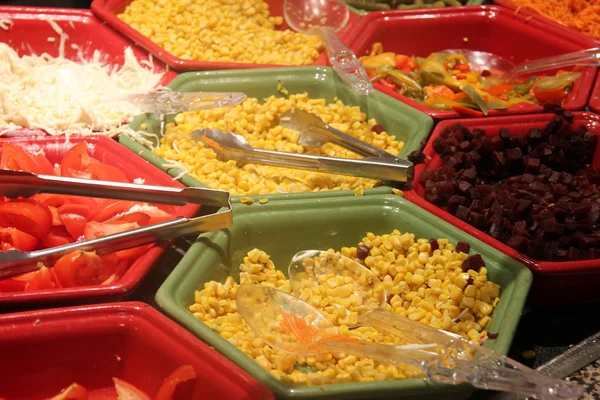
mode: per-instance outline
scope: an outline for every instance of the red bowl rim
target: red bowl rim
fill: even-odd
[[[532,10],[526,8],[520,7],[518,13],[518,14],[522,14],[527,17],[531,17],[537,20],[552,26],[566,31],[572,33],[580,35],[586,38],[594,41],[598,44],[600,44],[600,39],[596,39],[590,36],[575,29],[566,26],[562,24],[544,16]],[[512,1],[508,0],[494,0],[494,3],[499,6],[504,7],[512,11],[513,11],[513,15],[517,15],[516,11],[519,6],[515,5]]]
[[[596,80],[592,90],[588,106],[591,111],[596,113],[600,113],[600,72],[598,72],[598,77],[597,75]]]
[[[536,260],[517,251],[505,244],[427,201],[413,190],[404,192],[404,197],[429,212],[439,217],[503,253],[520,262],[538,274],[561,275],[570,275],[584,273],[600,273],[600,259],[560,262],[553,262]],[[440,134],[443,129],[458,123],[464,124],[470,129],[477,127],[485,130],[486,126],[495,125],[509,128],[518,123],[541,123],[550,121],[556,114],[544,114],[515,116],[507,117],[494,117],[483,119],[477,118],[450,120],[442,121],[436,126],[423,151],[427,157],[438,156],[433,149],[433,142]],[[600,125],[600,115],[588,112],[574,112],[574,123],[586,121],[596,121]],[[425,166],[421,164],[415,168],[415,174],[413,182],[417,182]],[[600,135],[600,129],[598,129],[597,135]]]
[[[562,28],[548,27],[542,22],[535,21],[531,22],[526,21],[526,16],[512,14],[509,10],[502,7],[491,5],[484,5],[480,6],[470,6],[427,9],[427,15],[454,15],[458,14],[478,16],[483,12],[489,13],[493,11],[495,15],[501,18],[512,18],[523,22],[532,27],[563,37],[569,37],[570,41],[584,48],[594,47],[594,41],[585,35]],[[365,42],[363,32],[368,25],[381,23],[391,17],[400,18],[411,18],[422,14],[424,10],[389,10],[391,11],[371,12],[366,14],[354,27],[348,34],[349,47],[354,51],[358,43]],[[596,72],[596,67],[587,67],[582,72],[582,76],[576,82],[563,107],[571,112],[584,109],[589,98]],[[382,92],[403,102],[423,112],[437,120],[456,119],[464,119],[468,117],[453,111],[433,110],[378,83],[374,83],[374,87]],[[496,117],[540,113],[544,112],[542,106],[521,107],[513,108],[505,111],[499,110],[490,110],[489,117]]]
[[[8,292],[0,293],[0,304],[23,304],[50,301],[74,301],[95,298],[127,295],[137,287],[156,263],[158,259],[164,252],[169,242],[153,246],[149,251],[131,265],[121,279],[111,285],[102,286],[98,285],[69,288],[63,288],[26,292]],[[184,187],[183,185],[161,170],[151,164],[115,141],[104,136],[83,136],[71,135],[68,139],[74,143],[78,143],[82,141],[95,142],[116,152],[123,151],[131,152],[130,156],[138,162],[146,166],[155,175],[163,175],[173,182],[173,187]],[[64,137],[46,136],[32,137],[0,138],[0,145],[5,142],[16,143],[23,142],[32,143],[56,142]],[[189,205],[181,216],[190,217],[199,212],[199,206]]]
[[[106,5],[107,0],[93,0],[91,4],[91,11],[99,18],[104,21],[114,29],[134,41],[174,70],[183,72],[187,71],[233,69],[274,68],[278,68],[291,67],[291,65],[279,64],[265,64],[205,61],[186,60],[172,54],[164,49],[118,18]],[[350,17],[347,25],[342,32],[337,34],[343,42],[348,43],[347,39],[353,27],[361,17],[350,9]],[[310,66],[323,66],[328,65],[325,55],[324,49],[318,59]]]

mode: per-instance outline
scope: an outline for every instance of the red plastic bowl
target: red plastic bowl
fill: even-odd
[[[88,10],[32,7],[0,6],[0,18],[11,20],[13,24],[7,31],[0,29],[0,41],[9,44],[20,56],[47,53],[54,57],[58,56],[59,41],[58,36],[47,21],[40,19],[45,18],[54,20],[69,36],[65,46],[65,57],[72,60],[78,60],[77,51],[70,46],[74,44],[82,47],[85,58],[90,57],[96,49],[107,57],[106,61],[112,65],[123,65],[125,48],[131,47],[138,60],[150,60],[147,52],[131,42],[125,37],[113,30],[97,18]],[[153,60],[154,71],[166,72],[160,84],[166,85],[178,74],[173,71],[168,71],[166,65],[157,60]],[[35,129],[19,129],[5,134],[8,135],[45,135],[43,131]],[[57,40],[52,43],[47,41],[47,37],[53,37]]]
[[[98,397],[114,388],[112,377],[122,378],[153,397],[166,377],[179,366],[188,364],[192,366],[197,376],[193,400],[269,400],[274,398],[271,392],[233,363],[153,308],[143,303],[132,302],[46,310],[0,315],[0,351],[3,361],[0,365],[0,397],[8,399],[21,399],[36,400],[47,399],[57,394],[64,388],[76,382]]]
[[[600,39],[596,39],[577,30],[566,26],[558,22],[548,18],[532,10],[525,8],[521,7],[516,14],[522,14],[528,17],[531,17],[542,22],[567,31],[569,32],[578,34],[596,41],[600,45]],[[494,3],[500,6],[505,7],[511,10],[513,14],[517,11],[517,7],[512,1],[508,0],[494,0]]]
[[[374,42],[381,42],[385,51],[425,57],[433,52],[448,49],[463,48],[491,52],[507,58],[516,63],[582,49],[594,46],[594,42],[582,35],[574,34],[545,24],[536,20],[526,22],[524,16],[514,16],[510,9],[494,6],[476,6],[472,7],[449,7],[437,9],[378,12],[370,13],[363,17],[350,34],[350,46],[357,56],[368,55]],[[585,69],[566,100],[564,107],[569,110],[583,109],[586,105],[596,71],[591,67]],[[452,111],[432,110],[375,82],[377,89],[408,104],[437,119],[464,118],[461,114]],[[543,106],[515,107],[505,111],[491,110],[489,116],[527,114],[542,112]]]
[[[599,73],[594,86],[592,90],[591,96],[588,105],[589,109],[594,112],[599,113],[600,113],[600,73]]]
[[[2,143],[16,143],[30,152],[35,152],[43,149],[50,162],[55,163],[60,161],[69,148],[78,143],[84,141],[90,144],[89,148],[92,156],[107,164],[115,166],[124,171],[130,181],[136,178],[143,178],[146,184],[179,187],[184,187],[168,175],[115,141],[102,136],[96,137],[86,137],[70,136],[68,143],[64,137],[50,137],[12,138],[0,139],[0,155]],[[122,278],[114,284],[105,286],[93,286],[26,292],[10,292],[0,293],[0,305],[10,305],[53,302],[65,304],[110,298],[115,299],[120,299],[135,289],[165,250],[165,245],[156,245],[133,263]],[[200,208],[198,205],[187,205],[180,207],[176,207],[176,216],[190,217],[197,214]]]
[[[478,128],[484,129],[489,137],[499,135],[499,129],[503,127],[508,128],[513,136],[527,133],[532,128],[542,128],[553,118],[555,114],[541,114],[534,115],[490,118],[486,119],[464,119],[439,122],[434,130],[424,150],[429,161],[416,167],[413,184],[414,190],[404,192],[405,198],[513,258],[524,264],[533,271],[535,276],[533,286],[530,292],[530,302],[539,305],[565,304],[600,300],[600,292],[596,289],[600,283],[600,259],[568,262],[551,262],[535,260],[515,250],[429,202],[424,199],[424,188],[419,183],[419,178],[423,170],[432,170],[442,165],[441,157],[433,150],[433,142],[445,128],[460,123],[469,129]],[[600,135],[600,115],[584,112],[574,112],[574,126],[585,125],[589,131],[597,135]],[[596,150],[593,162],[593,166],[600,166],[600,145]]]
[[[133,0],[94,0],[91,5],[92,12],[112,27],[133,40],[173,69],[177,71],[186,71],[232,69],[263,68],[272,67],[284,67],[290,65],[263,64],[199,61],[187,60],[174,56],[152,41],[118,18],[117,15],[123,12],[126,8]],[[339,37],[345,42],[348,34],[360,19],[359,15],[351,11],[347,26],[338,33]],[[283,16],[283,0],[264,0],[269,6],[271,16]],[[324,50],[312,65],[327,65],[328,61]],[[285,21],[277,30],[291,29]]]

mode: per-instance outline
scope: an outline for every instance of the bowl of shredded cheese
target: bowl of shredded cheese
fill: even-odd
[[[388,297],[384,308],[423,324],[451,331],[500,353],[507,354],[532,280],[532,273],[521,264],[400,197],[392,195],[374,195],[358,198],[333,198],[282,201],[250,206],[234,204],[234,225],[225,231],[201,235],[158,291],[156,300],[163,311],[248,372],[272,390],[277,398],[313,399],[438,398],[467,399],[473,390],[464,386],[449,386],[431,383],[412,371],[349,354],[329,353],[313,357],[294,356],[270,347],[249,328],[237,310],[236,291],[240,284],[261,284],[291,293],[287,272],[292,257],[299,251],[310,249],[338,252],[366,266],[383,282]],[[334,279],[306,298],[306,292],[299,296],[322,312],[339,330],[341,335],[382,343],[401,345],[398,338],[367,326],[356,327],[356,297],[351,287]],[[480,256],[486,266],[473,268],[465,260]]]
[[[96,134],[112,136],[129,129],[127,124],[136,115],[141,114],[138,107],[119,98],[123,95],[152,92],[170,81],[176,74],[167,71],[165,66],[102,23],[87,10],[73,10],[27,7],[0,7],[0,132],[0,136],[29,135],[36,134],[63,135],[78,134],[87,135]]]

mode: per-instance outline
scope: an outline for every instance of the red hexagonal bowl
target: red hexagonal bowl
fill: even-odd
[[[511,257],[519,261],[531,269],[534,274],[534,280],[529,299],[530,303],[541,306],[546,305],[577,303],[600,300],[600,292],[596,289],[600,283],[600,259],[579,261],[561,262],[552,262],[536,260],[521,253],[427,201],[424,197],[424,187],[418,182],[422,171],[434,169],[442,165],[441,157],[433,150],[433,142],[444,129],[457,123],[461,124],[469,129],[478,128],[485,130],[488,136],[497,136],[501,127],[508,128],[512,135],[526,134],[531,128],[542,128],[553,118],[554,114],[540,114],[535,115],[452,120],[442,121],[437,125],[426,146],[424,152],[428,158],[425,164],[416,166],[413,184],[415,190],[405,191],[405,198]],[[600,135],[600,115],[584,112],[574,112],[574,126],[585,125],[589,131],[597,135]],[[597,147],[593,162],[593,166],[600,166],[600,146]]]
[[[525,16],[515,15],[506,8],[494,6],[473,6],[471,7],[451,7],[435,9],[379,12],[370,13],[363,17],[350,34],[350,47],[359,57],[368,54],[373,43],[378,42],[382,43],[384,50],[404,54],[425,57],[436,51],[461,48],[491,52],[507,58],[516,63],[578,50],[594,46],[594,42],[584,36],[553,27],[536,20],[527,21]],[[596,69],[592,67],[583,70],[566,100],[564,106],[567,110],[579,110],[585,108],[592,87]],[[408,104],[437,119],[461,118],[461,114],[453,111],[435,110],[418,103],[378,83],[374,83],[377,89]],[[538,106],[519,107],[506,110],[491,110],[489,116],[528,114],[542,112],[544,107]]]
[[[169,374],[181,365],[191,365],[197,377],[193,385],[193,395],[188,400],[270,400],[274,398],[271,392],[236,365],[156,310],[146,304],[131,302],[35,311],[0,315],[0,351],[3,361],[0,365],[0,397],[8,399],[20,399],[37,400],[48,399],[75,382],[87,388],[90,399],[116,398],[112,377],[125,380],[153,397]]]

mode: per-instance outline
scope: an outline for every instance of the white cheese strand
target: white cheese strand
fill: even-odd
[[[67,35],[62,31],[60,35],[59,57],[55,58],[45,53],[39,56],[20,56],[5,43],[0,43],[0,137],[4,131],[21,127],[41,129],[52,135],[75,134],[91,135],[95,133],[113,136],[124,130],[124,125],[134,116],[140,114],[139,108],[126,101],[118,100],[120,96],[137,93],[146,93],[155,90],[163,75],[141,66],[130,47],[125,50],[123,66],[112,67],[104,62],[101,52],[95,50],[90,60],[85,61],[81,49],[78,49],[78,57],[82,62],[78,63],[64,58],[64,48]]]

